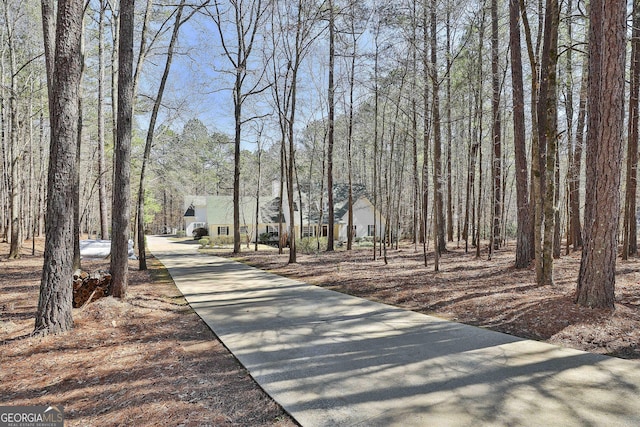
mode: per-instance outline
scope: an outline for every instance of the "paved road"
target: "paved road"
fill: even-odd
[[[640,426],[640,362],[611,358],[545,344],[455,323],[342,294],[263,272],[223,258],[197,254],[197,245],[172,242],[162,237],[148,237],[150,251],[164,263],[189,303],[249,371],[256,381],[303,426]]]

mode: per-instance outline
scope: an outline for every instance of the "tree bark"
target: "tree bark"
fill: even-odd
[[[6,42],[8,49],[10,82],[9,93],[9,124],[8,128],[9,140],[10,180],[9,208],[10,214],[10,246],[9,259],[21,258],[22,236],[21,231],[22,223],[20,215],[21,196],[22,194],[19,176],[21,165],[21,155],[18,145],[18,108],[17,103],[18,91],[16,69],[16,48],[14,43],[13,20],[8,11],[9,7],[8,2],[4,2],[4,14],[6,33]]]
[[[133,38],[134,16],[134,0],[120,0],[120,24],[118,54],[118,89],[117,136],[115,148],[115,173],[112,210],[111,270],[112,278],[112,293],[114,297],[125,299],[128,285],[128,243],[130,232],[130,213],[131,209],[130,190],[130,168],[132,125],[133,95]]]
[[[510,0],[509,4],[510,22],[510,45],[512,80],[513,114],[516,188],[517,206],[517,234],[515,268],[527,268],[533,256],[532,245],[530,238],[531,223],[529,199],[528,166],[526,152],[525,127],[524,92],[520,30],[520,7],[519,0]]]
[[[497,0],[492,0],[491,4],[492,26],[491,48],[492,90],[492,169],[491,167],[493,184],[492,213],[492,240],[489,247],[489,255],[490,259],[493,251],[499,249],[501,240],[502,184],[502,148],[501,133],[500,88],[499,58],[498,29],[498,13]]]
[[[434,137],[433,143],[434,197],[434,234],[436,253],[437,256],[446,251],[444,206],[443,199],[444,193],[442,175],[442,144],[439,93],[439,82],[437,68],[438,64],[437,57],[437,38],[436,1],[432,0],[431,5],[431,61],[432,105],[432,117]],[[438,267],[436,263],[436,272]]]
[[[335,102],[334,70],[335,56],[335,21],[333,0],[329,0],[328,4],[329,12],[329,63],[328,86],[328,140],[327,163],[327,180],[328,202],[328,222],[327,251],[334,251],[334,208],[333,185],[333,160],[334,138]]]
[[[557,52],[559,13],[558,0],[547,0],[545,12],[544,37],[541,68],[540,94],[537,107],[538,119],[538,132],[541,155],[541,167],[543,161],[545,166],[543,183],[541,187],[544,191],[543,205],[544,213],[544,225],[542,259],[542,275],[538,281],[538,285],[553,285],[553,239],[555,219],[555,183],[557,140],[557,98],[556,94],[557,74]]]
[[[622,259],[626,260],[630,256],[636,256],[638,251],[636,217],[637,203],[636,205],[637,187],[638,147],[639,136],[638,131],[639,120],[640,72],[640,0],[633,0],[633,23],[631,44],[632,48],[631,53],[630,76],[631,74],[629,109],[626,185],[624,216]]]
[[[453,242],[454,238],[453,194],[452,188],[453,184],[452,167],[452,114],[451,99],[452,95],[451,74],[452,70],[451,49],[451,8],[449,0],[447,0],[446,9],[446,92],[447,98],[445,110],[446,114],[447,143],[446,148],[446,175],[447,197],[447,241]]]
[[[585,55],[583,63],[581,83],[579,99],[579,107],[577,121],[575,143],[573,150],[571,164],[571,176],[569,186],[570,205],[571,237],[574,252],[583,246],[582,228],[580,216],[580,187],[582,163],[582,157],[584,142],[584,136],[586,116],[587,94],[587,83],[588,71],[587,56]]]
[[[98,188],[100,221],[100,238],[106,240],[109,238],[108,231],[108,215],[107,188],[106,184],[107,180],[107,173],[105,149],[105,129],[104,106],[104,27],[105,11],[106,7],[105,0],[100,0],[100,6],[98,28],[98,94],[97,117],[98,121],[97,125],[98,129]]]
[[[78,110],[78,100],[82,64],[81,57],[82,15],[83,2],[79,0],[58,0],[56,32],[56,48],[52,80],[50,121],[52,126],[48,180],[47,212],[45,225],[46,235],[43,270],[35,322],[35,332],[42,335],[65,332],[73,328],[72,309],[73,218],[73,181],[75,173],[75,162]]]
[[[614,309],[615,271],[617,251],[617,235],[620,210],[620,171],[622,159],[622,140],[624,121],[625,53],[626,19],[626,0],[592,0],[590,6],[589,48],[588,109],[586,192],[589,196],[585,208],[584,244],[577,286],[576,302],[584,307]]]

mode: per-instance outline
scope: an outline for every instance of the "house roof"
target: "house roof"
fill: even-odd
[[[207,196],[207,220],[210,225],[217,224],[233,224],[233,196]],[[259,221],[261,224],[278,222],[277,217],[278,201],[271,197],[260,197]],[[252,197],[243,197],[240,201],[240,224],[254,224],[256,215],[256,199]]]
[[[348,211],[348,204],[349,188],[348,184],[335,184],[333,187],[334,209],[334,221],[339,222],[345,216]],[[367,197],[366,187],[362,184],[352,184],[352,197],[354,202],[363,197]],[[312,204],[309,209],[305,209],[304,215],[308,215],[308,219],[313,222],[317,222],[319,220],[320,214],[317,204]],[[327,201],[328,197],[326,193],[323,197],[323,222],[327,223],[328,211]]]
[[[267,199],[263,202],[261,201],[260,211],[260,215],[262,219],[262,223],[267,224],[272,224],[281,222],[285,222],[284,215],[279,216],[280,206],[280,197],[272,197]]]
[[[207,215],[207,221],[209,225],[220,224],[233,224],[233,196],[185,196],[185,203],[190,202],[184,216],[194,216],[196,207],[206,207]],[[260,196],[259,220],[260,224],[275,224],[281,222],[286,222],[285,218],[286,212],[279,219],[280,201],[279,197]],[[335,184],[333,188],[334,204],[334,221],[338,223],[343,220],[348,211],[348,202],[349,188],[347,184]],[[310,222],[318,222],[320,217],[319,198],[315,197],[310,201],[307,194],[302,193],[302,207],[298,206],[300,200],[296,196],[294,201],[295,211],[302,208],[303,223]],[[255,222],[256,212],[256,197],[243,197],[240,201],[240,224],[251,224]],[[353,202],[367,196],[365,185],[355,183],[352,187]],[[327,193],[323,197],[323,224],[327,222],[328,215],[327,206]],[[283,209],[288,209],[285,205]]]

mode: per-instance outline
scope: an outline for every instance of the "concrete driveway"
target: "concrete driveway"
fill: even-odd
[[[559,347],[443,320],[346,295],[271,274],[219,257],[198,254],[195,244],[172,242],[166,238],[149,236],[149,250],[168,268],[178,287],[193,308],[249,371],[256,381],[303,426],[640,426],[640,362],[617,359]]]

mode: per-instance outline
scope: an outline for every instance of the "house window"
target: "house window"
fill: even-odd
[[[375,234],[375,225],[368,225],[367,237],[368,236],[374,236]]]
[[[239,230],[241,235],[245,235],[248,234],[248,226],[240,226]]]
[[[219,226],[218,229],[218,235],[229,235],[229,227],[227,226]]]
[[[267,233],[272,234],[276,236],[280,233],[279,232],[278,227],[271,226],[267,226]]]
[[[311,237],[315,236],[315,227],[313,226],[302,226],[302,236],[305,237]]]

